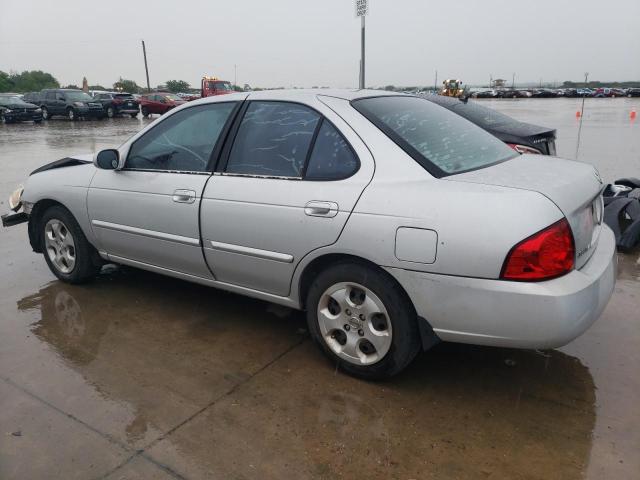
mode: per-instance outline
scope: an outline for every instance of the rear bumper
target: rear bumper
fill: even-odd
[[[617,262],[614,233],[605,224],[601,233],[597,248],[590,259],[580,270],[576,270],[562,277],[544,282],[530,283],[447,276],[391,268],[387,269],[407,291],[419,315],[429,322],[434,332],[441,340],[484,345],[523,348],[555,348],[566,344],[583,333],[598,319],[611,297],[616,279]]]

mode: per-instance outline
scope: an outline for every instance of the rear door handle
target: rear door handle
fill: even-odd
[[[196,192],[192,190],[178,189],[173,192],[172,201],[179,203],[186,203],[190,204],[195,202]]]
[[[310,216],[333,217],[337,216],[338,210],[338,204],[334,202],[322,201],[309,201],[305,206],[304,210],[306,215]]]

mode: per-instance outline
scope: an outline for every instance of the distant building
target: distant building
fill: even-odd
[[[505,88],[507,80],[503,79],[493,79],[492,81],[491,88]]]
[[[89,92],[89,88],[87,78],[83,76],[82,89],[85,93],[87,93]]]

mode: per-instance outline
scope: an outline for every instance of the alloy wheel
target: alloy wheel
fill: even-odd
[[[72,235],[64,223],[57,219],[52,219],[47,222],[44,229],[45,237],[45,247],[49,258],[54,267],[63,273],[68,274],[74,269],[76,261],[76,254],[75,243]]]
[[[387,310],[378,296],[369,289],[360,284],[349,282],[343,282],[332,285],[322,294],[318,303],[317,312],[318,322],[321,334],[328,347],[338,356],[348,362],[357,365],[368,365],[378,362],[388,353],[392,342],[392,327]]]

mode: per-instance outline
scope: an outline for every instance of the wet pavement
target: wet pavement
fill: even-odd
[[[562,349],[541,352],[442,344],[425,353],[402,375],[383,383],[364,382],[339,373],[309,341],[301,312],[130,268],[106,268],[94,283],[76,287],[56,281],[41,256],[31,253],[24,224],[0,233],[0,479],[342,478],[535,479],[640,479],[640,252],[620,256],[619,278],[614,295],[601,319],[582,336]],[[53,121],[43,125],[0,125],[0,209],[5,210],[8,193],[36,166],[65,156],[117,145],[148,121],[124,118],[100,122]],[[625,175],[640,176],[640,126],[627,118],[634,99],[588,99],[579,157],[596,165],[606,180]],[[576,132],[575,109],[578,100],[483,101],[520,119],[557,127],[559,154],[574,157]]]

